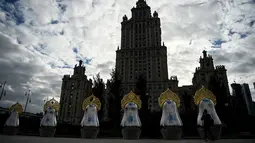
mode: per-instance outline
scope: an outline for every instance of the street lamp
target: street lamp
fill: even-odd
[[[1,95],[0,96],[0,100],[3,98],[1,97],[6,95],[5,84],[6,86],[6,81],[3,81],[5,82],[0,84],[0,88],[2,88]]]
[[[26,113],[26,110],[28,103],[31,103],[31,98],[30,94],[31,96],[31,91],[30,90],[24,94],[26,95],[24,96],[27,96],[27,98],[25,106],[24,113]]]

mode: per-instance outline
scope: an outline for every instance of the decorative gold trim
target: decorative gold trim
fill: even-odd
[[[47,101],[44,105],[44,110],[45,112],[47,108],[50,107],[54,108],[57,113],[59,110],[59,105],[58,101],[56,101],[53,97],[51,100]]]
[[[162,108],[165,102],[169,100],[171,100],[175,102],[177,107],[181,106],[180,105],[180,99],[177,94],[176,94],[173,92],[168,88],[167,90],[162,93],[158,99],[159,106]]]
[[[84,110],[86,110],[86,108],[89,104],[93,104],[96,105],[97,109],[98,112],[101,108],[101,103],[99,99],[100,98],[98,98],[92,94],[92,95],[88,97],[83,101],[82,108]]]
[[[200,101],[206,98],[207,98],[213,101],[216,106],[216,98],[214,94],[209,90],[203,86],[202,85],[202,89],[201,87],[198,91],[197,90],[194,97],[194,101],[196,105],[199,105]]]
[[[129,93],[123,97],[123,99],[121,101],[121,105],[122,109],[124,109],[126,105],[127,104],[131,102],[134,102],[138,107],[139,110],[141,107],[142,101],[141,103],[140,97],[136,95],[136,94],[131,91],[129,92],[131,93]]]
[[[9,109],[10,113],[12,110],[16,110],[20,115],[23,111],[23,109],[22,105],[17,102],[18,103],[13,104]]]

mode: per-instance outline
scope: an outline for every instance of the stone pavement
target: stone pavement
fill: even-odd
[[[144,139],[136,140],[132,140],[112,139],[91,139],[71,138],[47,138],[43,137],[25,136],[12,136],[0,135],[0,143],[203,143],[206,141],[200,140],[185,140],[187,139],[179,140],[166,140],[160,139],[156,140]],[[224,139],[220,140],[214,141],[212,142],[214,143],[255,143],[255,139]],[[207,142],[209,143],[213,141],[209,141]]]

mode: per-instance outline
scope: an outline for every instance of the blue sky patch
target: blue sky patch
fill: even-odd
[[[58,24],[60,22],[57,20],[53,20],[52,19],[51,24]]]
[[[245,33],[244,34],[240,34],[241,39],[245,38],[249,35]]]
[[[80,55],[76,55],[76,61],[79,62],[77,61],[82,60],[85,65],[89,65],[91,63],[92,59],[93,58],[83,57]]]
[[[21,5],[20,7],[19,3],[15,3],[18,1],[16,0],[0,0],[0,10],[4,12],[6,16],[6,19],[11,21],[15,21],[16,25],[19,25],[24,23],[25,21],[24,15],[22,11],[21,10]]]
[[[7,3],[14,3],[20,0],[2,0],[5,1]]]
[[[210,41],[212,44],[212,46],[210,47],[215,48],[221,48],[221,46],[224,42],[225,43],[227,42],[220,39],[216,39],[218,40]]]
[[[84,63],[86,64],[90,64],[92,60],[93,59],[86,58],[86,56],[83,60]]]
[[[78,54],[78,49],[74,47],[73,50],[74,53]]]

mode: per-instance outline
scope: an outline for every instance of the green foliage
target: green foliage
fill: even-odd
[[[121,99],[123,91],[122,84],[121,79],[120,81],[119,75],[115,69],[113,69],[111,73],[111,79],[107,81],[107,87],[109,91],[109,93],[108,93],[110,97],[108,102],[109,104],[109,116],[111,119],[113,123],[115,128],[118,128],[120,126],[121,114]]]
[[[93,86],[92,91],[94,95],[94,96],[98,97],[101,102],[102,107],[98,114],[100,122],[103,116],[103,112],[101,112],[105,109],[102,109],[106,106],[104,106],[105,104],[104,97],[103,97],[105,89],[105,83],[104,83],[102,78],[100,77],[100,73],[96,74],[96,77],[93,77]]]
[[[95,75],[97,76],[95,77],[93,77],[93,88],[92,90],[93,94],[97,97],[102,101],[103,97],[103,95],[105,88],[105,83],[104,83],[102,78],[100,77],[100,73],[99,73]]]

